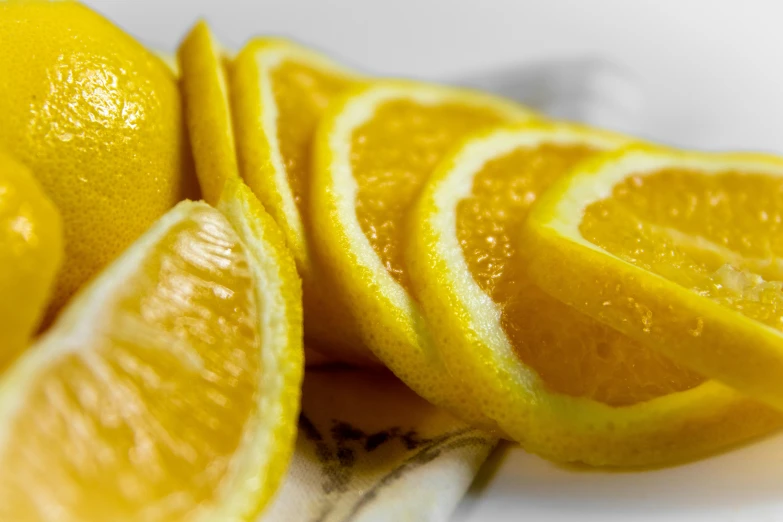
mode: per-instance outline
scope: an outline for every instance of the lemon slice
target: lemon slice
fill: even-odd
[[[476,405],[470,399],[471,391],[448,377],[430,343],[429,334],[410,286],[404,260],[405,220],[409,207],[434,167],[450,146],[467,133],[508,121],[531,119],[531,113],[516,104],[471,92],[402,81],[383,81],[356,89],[340,101],[333,104],[321,120],[315,141],[315,165],[311,198],[312,219],[320,232],[313,237],[321,260],[346,302],[350,302],[364,341],[380,360],[417,393],[470,421],[480,423],[485,419]]]
[[[271,38],[260,38],[251,41],[237,56],[230,66],[230,81],[241,175],[281,228],[294,255],[303,283],[305,319],[305,334],[309,345],[330,357],[362,365],[378,363],[361,341],[349,308],[334,288],[311,253],[312,236],[318,233],[318,226],[309,220],[309,197],[311,181],[311,148],[315,129],[326,107],[337,97],[360,81],[358,76],[323,56],[287,40]]]
[[[779,257],[783,252],[783,230],[780,224],[783,213],[783,159],[757,154],[706,154],[647,148],[630,148],[584,165],[550,191],[531,215],[529,232],[536,249],[530,273],[544,289],[588,314],[689,367],[779,408],[783,408],[783,272]]]
[[[0,348],[0,367],[3,367],[26,347],[41,319],[63,256],[62,226],[58,212],[28,169],[0,151],[0,267],[0,330],[2,337]]]
[[[181,75],[182,94],[184,99],[186,120],[200,188],[205,201],[213,205],[220,199],[226,180],[239,177],[228,86],[226,76],[224,52],[213,36],[207,24],[202,21],[196,24],[180,45],[177,56]]]
[[[508,434],[529,450],[556,461],[577,461],[599,466],[633,466],[659,464],[700,456],[779,426],[782,419],[776,412],[680,367],[656,352],[550,297],[528,279],[526,258],[537,252],[517,237],[535,200],[571,168],[599,153],[628,144],[628,138],[569,124],[534,123],[506,127],[469,138],[442,162],[427,185],[412,215],[407,258],[410,274],[440,354],[455,379],[468,383],[488,414]]]
[[[245,186],[228,184],[220,205],[222,213],[204,203],[183,202],[170,211],[72,301],[48,333],[3,375],[0,385],[0,520],[89,521],[252,520],[272,495],[292,451],[302,370],[300,294],[295,269],[277,229]]]

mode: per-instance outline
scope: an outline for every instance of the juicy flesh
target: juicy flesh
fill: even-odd
[[[323,111],[333,99],[352,84],[347,78],[299,63],[288,60],[275,67],[270,74],[275,101],[278,109],[277,126],[277,138],[291,189],[299,212],[303,213],[307,206],[305,200],[309,186],[311,145],[313,135]]]
[[[82,330],[51,341],[58,345],[49,365],[38,375],[9,433],[0,478],[0,520],[132,520],[157,521],[178,520],[193,513],[199,505],[214,500],[231,471],[231,459],[240,444],[254,408],[260,364],[260,335],[251,275],[244,249],[227,221],[213,209],[201,209],[174,227],[115,291],[111,302],[102,304],[87,336]]]
[[[358,187],[356,204],[359,221],[363,231],[390,274],[407,290],[411,288],[408,276],[404,269],[405,219],[409,208],[437,163],[454,143],[468,133],[504,121],[500,115],[485,108],[449,103],[427,106],[410,101],[397,100],[380,105],[373,118],[353,133],[351,147],[351,164]]]
[[[459,202],[457,209],[457,234],[468,266],[475,280],[502,310],[502,326],[522,362],[536,372],[551,391],[573,396],[586,397],[614,406],[630,405],[672,392],[687,389],[702,381],[698,376],[676,366],[673,362],[552,298],[531,282],[526,273],[525,253],[520,251],[519,232],[531,206],[542,192],[573,165],[593,153],[592,149],[583,146],[543,145],[536,148],[521,148],[489,162],[474,176],[472,195]]]
[[[625,260],[662,276],[764,324],[783,331],[783,178],[751,173],[731,172],[709,175],[693,171],[670,169],[643,176],[632,176],[615,186],[611,197],[588,206],[579,229],[585,238]]]

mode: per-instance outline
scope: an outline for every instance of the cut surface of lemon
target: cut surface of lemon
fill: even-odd
[[[459,383],[451,381],[430,345],[429,334],[410,286],[404,260],[405,222],[408,210],[426,179],[448,148],[467,133],[508,121],[531,119],[531,113],[517,104],[471,92],[404,81],[380,81],[355,90],[331,106],[321,121],[316,136],[314,177],[311,195],[312,221],[320,227],[315,239],[318,255],[346,301],[351,304],[365,343],[383,363],[420,395],[464,418],[480,423],[484,417],[470,399],[470,392]]]
[[[49,321],[79,287],[118,255],[194,188],[177,78],[165,63],[112,23],[79,2],[30,0],[0,3],[0,113],[4,118],[0,130],[0,145],[31,171],[61,213],[66,253],[52,296]]]
[[[293,42],[276,38],[257,38],[247,44],[231,63],[229,71],[240,171],[244,180],[259,198],[281,228],[294,255],[303,283],[305,319],[305,333],[308,343],[329,357],[358,364],[378,364],[376,360],[362,342],[351,315],[350,308],[340,297],[313,256],[311,250],[312,236],[318,233],[318,225],[309,220],[309,196],[311,185],[311,152],[313,136],[322,114],[333,100],[360,81],[359,76],[321,55]]]
[[[707,154],[638,147],[605,156],[583,165],[549,192],[531,215],[528,232],[537,249],[531,265],[531,276],[552,295],[685,365],[777,407],[783,409],[783,272],[779,261],[783,250],[783,159],[759,154]]]
[[[41,319],[49,298],[55,278],[63,256],[62,224],[57,210],[28,169],[4,153],[0,151],[0,268],[0,338],[0,369],[4,367],[26,347]]]
[[[224,192],[219,211],[204,203],[182,202],[170,211],[70,303],[51,330],[4,374],[0,383],[0,501],[0,519],[24,522],[30,520],[96,521],[253,520],[274,490],[286,466],[293,445],[302,369],[300,293],[295,268],[277,229],[246,187],[235,183]]]
[[[531,207],[548,188],[572,168],[602,152],[627,145],[629,138],[574,125],[543,122],[509,126],[471,137],[444,159],[426,186],[410,218],[408,265],[411,279],[441,358],[455,379],[468,383],[489,417],[497,421],[502,430],[530,450],[557,461],[577,461],[599,466],[635,466],[659,464],[698,457],[778,427],[783,419],[773,410],[677,365],[663,355],[551,297],[532,282],[527,273],[527,258],[537,253],[519,236]]]

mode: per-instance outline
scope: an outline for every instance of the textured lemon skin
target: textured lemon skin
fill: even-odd
[[[540,286],[559,299],[642,343],[659,350],[670,358],[777,408],[783,410],[783,336],[780,332],[698,295],[686,288],[625,261],[590,243],[580,235],[571,232],[581,220],[581,211],[591,198],[585,199],[582,187],[586,176],[599,180],[621,162],[637,157],[642,164],[649,159],[666,162],[670,167],[685,164],[692,168],[719,171],[722,165],[732,165],[727,170],[740,169],[783,177],[783,159],[759,154],[715,154],[683,152],[660,148],[636,146],[607,155],[587,163],[557,184],[543,197],[531,214],[525,232],[536,252],[531,265],[531,275]],[[563,202],[567,202],[572,211],[562,212]],[[645,324],[645,316],[652,317],[653,325]],[[638,313],[641,306],[645,314]]]
[[[41,319],[49,298],[55,277],[63,256],[62,224],[57,210],[28,169],[4,153],[0,152],[0,268],[0,339],[0,369],[4,366],[27,346]]]
[[[376,99],[416,100],[418,95],[425,99],[480,107],[503,116],[509,121],[530,120],[534,115],[523,107],[500,99],[471,92],[402,81],[384,81],[358,87],[330,106],[319,125],[314,146],[315,163],[311,196],[312,223],[319,233],[314,236],[315,249],[322,265],[345,301],[349,302],[363,341],[384,364],[419,395],[470,423],[489,431],[497,431],[496,423],[485,416],[468,383],[451,378],[431,342],[431,329],[426,323],[415,301],[400,284],[393,280],[368,242],[358,224],[354,189],[350,165],[345,164],[344,157],[351,146],[341,134],[364,123],[350,121],[351,114],[372,115],[375,108]]]
[[[306,208],[299,208],[294,201],[289,169],[282,154],[281,135],[289,133],[288,125],[300,125],[299,132],[312,132],[322,114],[315,112],[316,104],[300,104],[300,110],[306,112],[294,122],[284,120],[277,104],[274,73],[282,65],[291,64],[329,77],[348,86],[365,81],[357,73],[345,69],[323,56],[291,41],[278,38],[256,38],[247,44],[227,66],[233,111],[239,166],[242,177],[257,196],[282,230],[293,253],[303,283],[305,330],[308,347],[313,347],[331,359],[362,366],[378,366],[379,362],[363,342],[350,308],[332,282],[312,250],[314,238],[320,233],[320,224],[309,219]],[[307,177],[301,181],[305,185],[311,184],[311,178]],[[303,153],[309,155],[309,148]]]
[[[65,240],[65,260],[57,282],[50,312],[59,308],[88,278],[110,261],[196,186],[190,178],[189,155],[183,125],[177,79],[162,61],[107,20],[76,2],[0,2],[0,95],[0,113],[4,118],[0,131],[0,147],[13,152],[20,161],[29,167],[62,215]]]
[[[436,346],[454,379],[468,383],[487,416],[496,421],[506,434],[519,442],[528,450],[557,462],[577,462],[595,466],[622,467],[651,466],[700,458],[783,426],[783,415],[713,380],[693,388],[629,406],[614,407],[592,400],[549,392],[533,371],[523,365],[515,354],[498,348],[493,337],[487,334],[491,327],[476,321],[475,307],[483,304],[467,297],[464,281],[459,278],[443,246],[443,230],[437,226],[440,207],[438,192],[459,165],[461,150],[498,132],[531,131],[546,133],[551,124],[533,124],[488,132],[469,138],[442,161],[425,188],[410,217],[411,229],[408,253],[409,270]],[[573,268],[566,270],[570,257],[561,251],[559,256],[544,256],[538,264],[542,272],[575,276]],[[538,253],[541,247],[526,242],[527,251]],[[591,131],[573,127],[571,132],[582,132],[587,140]]]
[[[225,75],[224,58],[218,45],[205,22],[199,21],[183,41],[177,55],[181,78],[180,82],[192,152],[202,197],[208,203],[216,205],[220,198],[227,179],[238,176],[237,158],[229,100],[229,88]]]

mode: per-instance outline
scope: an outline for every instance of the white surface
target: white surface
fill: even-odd
[[[278,0],[254,1],[224,0],[94,0],[86,1],[148,43],[171,51],[196,18],[206,17],[224,43],[236,47],[253,34],[271,33],[289,36],[322,49],[369,72],[434,79],[463,78],[482,71],[551,59],[591,58],[611,62],[630,72],[641,95],[640,109],[628,125],[649,138],[689,147],[783,151],[783,32],[780,27],[783,3],[770,1],[650,0]],[[760,522],[783,520],[783,438],[775,438],[693,464],[645,473],[605,473],[565,470],[528,455],[518,448],[505,449],[487,467],[455,517],[460,522],[527,520],[531,521]]]
[[[237,47],[251,35],[266,33],[291,36],[322,49],[350,64],[372,72],[436,79],[455,78],[497,67],[555,58],[600,57],[622,65],[634,73],[646,99],[638,127],[649,137],[686,146],[705,148],[735,148],[783,151],[783,37],[780,28],[783,3],[771,0],[402,0],[90,0],[86,1],[152,45],[172,49],[197,17],[206,17],[224,43]]]
[[[518,520],[556,522],[778,522],[783,521],[783,485],[783,437],[778,436],[701,461],[673,468],[640,472],[605,472],[570,470],[556,466],[526,453],[518,447],[504,446],[492,456],[464,501],[453,522],[509,522]]]

